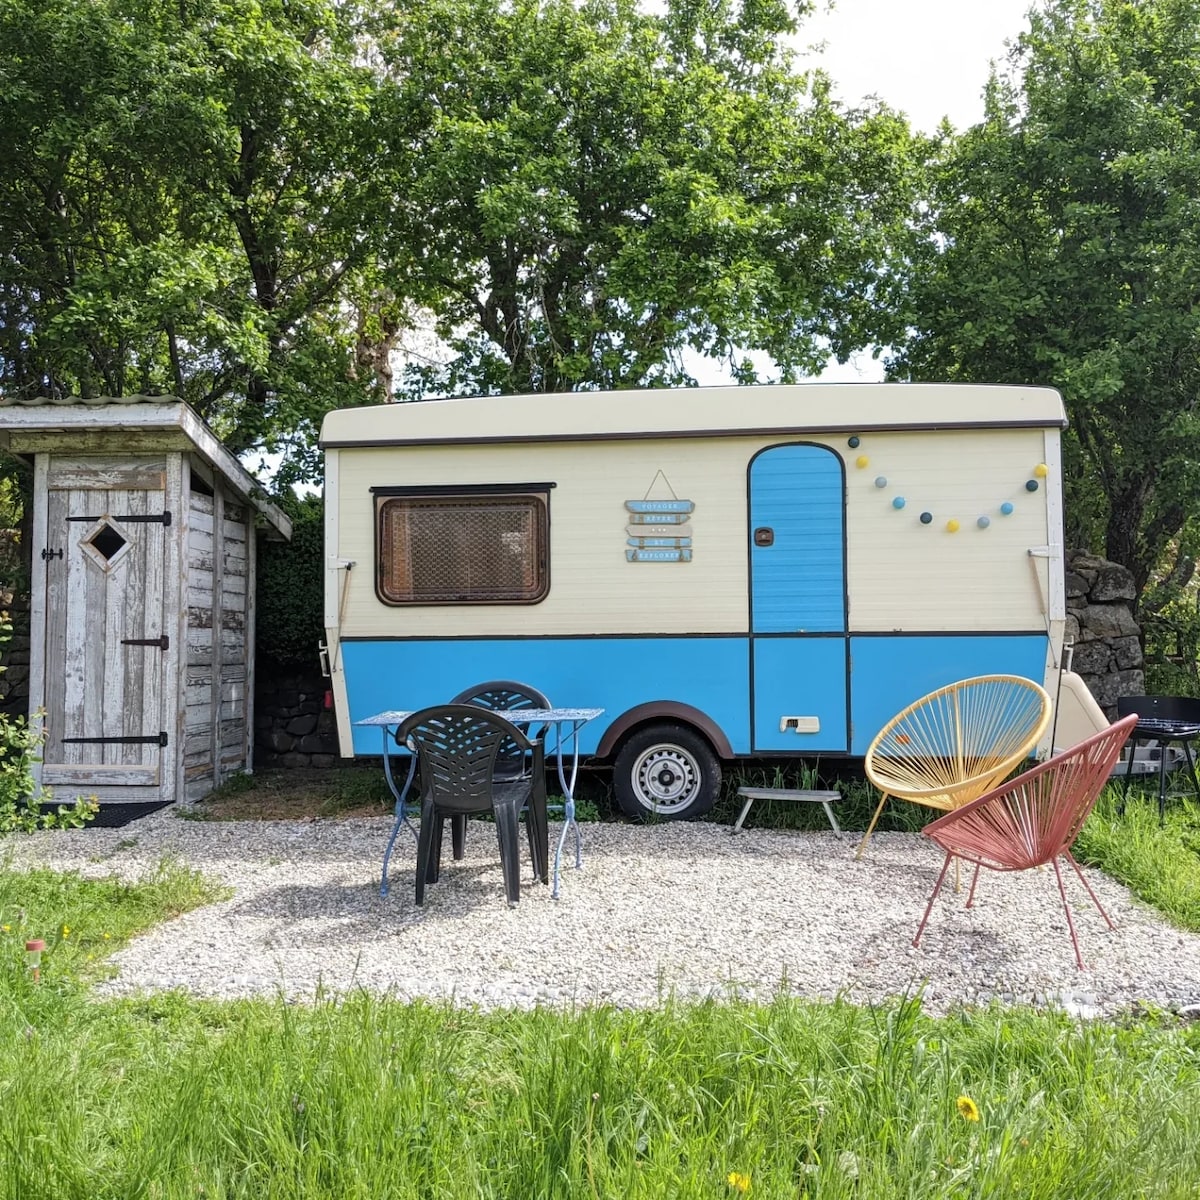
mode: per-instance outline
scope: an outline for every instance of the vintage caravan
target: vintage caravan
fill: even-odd
[[[747,756],[861,757],[874,734],[899,708],[940,685],[980,673],[1014,673],[1038,681],[1057,695],[1065,613],[1059,438],[1066,419],[1058,392],[1036,387],[880,384],[810,384],[449,399],[335,411],[325,418],[326,506],[325,621],[329,664],[342,754],[379,754],[379,731],[355,723],[382,710],[416,709],[493,678],[525,681],[560,705],[600,707],[605,713],[583,729],[583,753],[613,766],[616,797],[630,815],[691,816],[704,811],[716,797],[722,761]]]

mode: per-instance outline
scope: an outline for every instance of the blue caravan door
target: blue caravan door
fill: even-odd
[[[845,509],[845,482],[842,458],[824,446],[791,444],[767,448],[754,457],[749,468],[752,735],[754,752],[845,752],[849,749]]]

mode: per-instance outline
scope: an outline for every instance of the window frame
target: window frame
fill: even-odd
[[[390,607],[438,607],[535,605],[545,600],[550,590],[550,492],[557,485],[552,482],[532,483],[411,486],[372,486],[375,560],[375,591],[380,603]],[[459,504],[498,498],[528,500],[536,511],[534,537],[538,543],[534,565],[538,587],[535,595],[518,597],[474,596],[397,598],[386,590],[384,535],[386,506],[394,500],[437,500]]]

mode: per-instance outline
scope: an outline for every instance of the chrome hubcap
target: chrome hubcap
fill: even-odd
[[[661,745],[648,748],[634,763],[632,777],[635,789],[650,809],[656,812],[671,811],[687,807],[696,799],[700,788],[700,772],[694,759],[677,746]]]

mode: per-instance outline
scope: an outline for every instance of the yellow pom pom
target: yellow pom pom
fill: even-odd
[[[1033,473],[1037,478],[1043,478],[1048,477],[1049,469],[1046,463],[1040,463],[1035,466]]]
[[[860,455],[856,460],[856,466],[861,469],[866,468],[869,464],[869,458],[865,455]]]
[[[955,519],[949,519],[946,524],[946,531],[953,533],[958,531],[960,527],[959,521]]]

